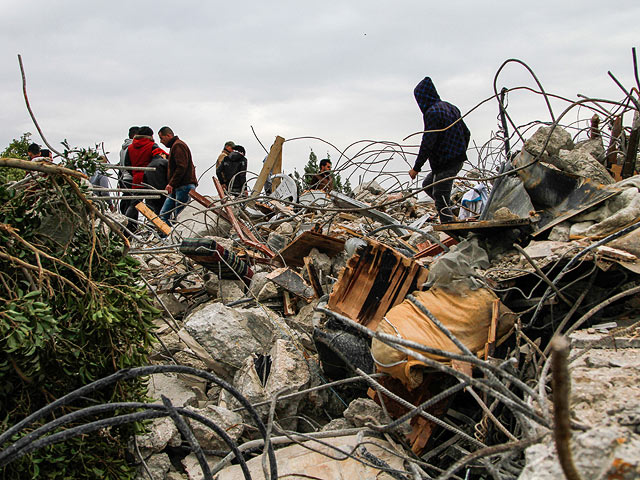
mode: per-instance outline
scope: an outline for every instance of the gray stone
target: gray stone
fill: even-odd
[[[187,475],[185,474],[180,473],[176,471],[170,471],[165,475],[165,480],[189,480]],[[148,477],[147,478],[141,479],[139,480],[149,480]]]
[[[220,303],[208,303],[202,308],[192,313],[185,321],[185,329],[218,362],[225,371],[228,378],[232,378],[236,370],[242,366],[245,358],[254,352],[263,350],[262,343],[255,338],[247,326],[248,318],[237,310],[227,307]]]
[[[559,127],[555,127],[553,132],[545,149],[545,152],[550,156],[557,156],[560,150],[572,150],[574,146],[570,133]],[[536,156],[542,153],[542,148],[549,137],[550,127],[542,126],[525,142],[524,149],[531,154]]]
[[[204,475],[198,460],[195,454],[191,453],[182,460],[182,464],[184,468],[187,473],[187,480],[204,480]],[[211,470],[221,459],[221,457],[213,456],[209,455],[205,455],[205,459]]]
[[[182,365],[206,371],[207,367],[205,363],[191,352],[182,350],[173,354],[174,360],[180,365]]]
[[[218,298],[220,291],[220,280],[217,275],[208,274],[206,278],[205,277],[204,287],[208,294],[212,296],[212,298]]]
[[[314,265],[318,271],[322,271],[323,277],[330,274],[332,266],[332,262],[329,256],[324,253],[319,252],[319,250],[315,248],[312,248],[308,256],[312,259]]]
[[[365,191],[366,191],[374,195],[379,195],[384,193],[385,189],[381,187],[379,183],[374,180],[366,182],[357,186],[353,191],[354,194],[357,195]]]
[[[260,291],[257,296],[257,301],[263,301],[275,298],[279,298],[281,295],[277,285],[270,281],[264,285]]]
[[[136,436],[136,441],[141,454],[146,458],[151,454],[161,452],[168,445],[174,447],[181,445],[181,438],[177,428],[172,420],[168,417],[153,419],[147,427],[150,432]],[[132,441],[128,449],[135,455],[135,449]]]
[[[220,406],[210,405],[201,409],[193,409],[194,412],[207,418],[224,430],[235,442],[242,434],[244,429],[242,417],[238,414]],[[202,448],[209,450],[227,450],[229,447],[224,440],[220,437],[210,428],[204,424],[192,418],[188,418],[187,420],[195,436]]]
[[[357,427],[361,427],[368,423],[371,423],[377,425],[383,425],[387,423],[385,420],[384,413],[380,405],[379,405],[369,398],[359,398],[352,401],[344,412],[344,418],[348,420]]]
[[[330,431],[343,430],[347,429],[354,428],[354,425],[348,420],[344,418],[337,418],[332,420],[321,428],[321,431]]]
[[[548,240],[553,241],[568,242],[570,239],[570,232],[571,224],[568,222],[563,222],[553,227],[549,234]]]
[[[574,223],[571,228],[571,236],[578,235],[594,236],[599,235],[606,235],[635,221],[640,215],[640,193],[637,188],[627,188],[619,194],[609,199],[603,204],[595,209],[576,216],[570,220]],[[589,225],[585,222],[591,222]]]
[[[226,304],[240,299],[244,297],[243,287],[244,285],[242,281],[238,280],[224,279],[219,279],[220,290],[220,298],[222,302]]]
[[[173,373],[160,373],[151,375],[148,385],[148,393],[149,397],[161,403],[161,394],[170,399],[171,403],[175,406],[180,407],[191,404],[196,398],[196,393],[183,380]]]
[[[249,290],[249,294],[257,297],[260,292],[265,285],[271,281],[267,277],[269,272],[259,272],[255,273],[250,282]]]
[[[562,149],[557,157],[550,157],[547,161],[561,170],[581,177],[590,179],[596,183],[605,184],[613,184],[614,180],[603,165],[599,163],[597,159],[591,155],[587,150],[575,149],[570,151]]]
[[[247,358],[243,366],[238,372],[233,382],[234,386],[252,403],[269,400],[277,393],[281,395],[298,391],[306,386],[310,379],[309,367],[301,351],[291,342],[278,338],[270,352],[271,366],[269,374],[264,385],[256,372],[253,358]],[[296,429],[297,418],[290,418],[296,415],[301,400],[300,396],[278,401],[276,413],[283,427],[289,429]],[[222,392],[220,403],[235,409],[239,404],[226,392]],[[269,406],[257,407],[258,413],[265,419],[268,412]],[[242,414],[246,416],[246,411]]]
[[[142,463],[137,468],[136,480],[149,480],[149,473],[150,473],[153,479],[165,479],[167,474],[171,467],[171,462],[168,455],[165,453],[161,453],[150,456],[145,462],[149,472],[148,474]]]
[[[294,229],[293,225],[289,222],[284,222],[277,227],[275,231],[277,233],[281,235],[289,235],[293,234],[294,230]]]

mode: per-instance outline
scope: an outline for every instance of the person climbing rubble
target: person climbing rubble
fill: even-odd
[[[432,171],[424,179],[422,185],[428,195],[434,199],[441,223],[450,222],[454,220],[450,207],[451,203],[450,196],[454,179],[441,181],[448,178],[456,176],[467,159],[466,152],[470,138],[470,132],[461,117],[460,110],[455,106],[445,101],[441,100],[430,77],[426,77],[414,88],[414,96],[423,115],[424,123],[424,131],[419,152],[413,167],[408,173],[411,179],[415,179],[428,159]]]

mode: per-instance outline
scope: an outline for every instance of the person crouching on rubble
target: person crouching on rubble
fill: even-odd
[[[165,126],[160,129],[158,133],[161,143],[170,149],[168,161],[167,184],[165,188],[169,195],[165,201],[161,210],[160,214],[161,220],[170,225],[174,224],[170,218],[176,218],[186,205],[189,200],[189,192],[198,185],[195,168],[190,150],[186,143],[179,139],[169,127]]]
[[[322,159],[319,164],[320,171],[316,174],[311,177],[310,188],[314,190],[322,190],[326,192],[330,192],[334,187],[334,182],[333,178],[331,174],[331,169],[332,165],[330,159]]]
[[[147,126],[139,127],[138,133],[135,135],[131,144],[127,149],[125,156],[125,165],[133,167],[131,185],[133,189],[138,189],[143,188],[143,184],[145,171],[134,169],[137,167],[147,167],[149,164],[153,155],[153,151],[159,148],[153,139],[153,130]],[[132,201],[128,206],[125,214],[129,219],[127,225],[127,229],[134,234],[137,229],[138,210],[134,207],[138,202]]]
[[[470,132],[461,117],[460,111],[456,106],[441,100],[430,77],[425,77],[414,89],[415,98],[423,115],[424,125],[424,132],[418,155],[413,168],[408,172],[411,179],[415,179],[425,162],[429,160],[431,171],[423,181],[422,186],[427,187],[425,191],[434,201],[441,223],[454,221],[454,217],[450,209],[451,202],[450,197],[453,184],[453,178],[430,187],[434,183],[447,178],[456,176],[467,159],[466,152],[470,138]]]
[[[219,165],[216,170],[216,174],[224,190],[229,193],[235,196],[239,196],[246,193],[246,182],[247,160],[245,156],[246,152],[244,147],[235,144],[233,151],[226,156]]]

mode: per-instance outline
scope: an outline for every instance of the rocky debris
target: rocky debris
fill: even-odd
[[[301,390],[310,382],[310,369],[300,349],[294,344],[285,340],[278,339],[267,356],[261,356],[262,368],[257,367],[258,363],[258,356],[248,357],[234,379],[233,384],[250,402],[254,403],[272,400],[276,395],[281,396]],[[278,420],[285,428],[294,429],[297,423],[296,413],[303,397],[297,396],[290,399],[278,401],[276,411]],[[221,394],[220,402],[235,408],[241,405],[226,391]],[[258,410],[265,420],[270,407],[266,405]],[[248,414],[244,411],[245,418],[249,419]]]
[[[169,456],[165,453],[159,453],[152,456],[145,460],[146,468],[141,464],[138,468],[136,480],[141,480],[148,479],[150,474],[152,478],[165,479],[171,467],[171,462]]]
[[[387,423],[384,413],[380,405],[377,404],[372,400],[368,398],[360,398],[352,401],[344,412],[344,418],[357,427],[361,427],[369,423],[376,425],[383,425]]]
[[[190,314],[185,323],[185,328],[191,336],[203,346],[214,359],[220,363],[229,379],[233,378],[235,371],[242,366],[245,359],[253,353],[267,351],[272,343],[275,327],[267,315],[259,308],[242,310],[229,308],[218,302],[213,302],[206,305]]]
[[[182,461],[182,465],[187,474],[180,479],[193,480],[204,480],[204,476],[202,469],[198,460],[195,454],[191,453],[185,457]],[[210,455],[205,455],[205,459],[211,470],[222,458],[216,456]]]
[[[175,447],[181,445],[181,437],[175,424],[169,417],[161,417],[163,418],[153,419],[148,427],[148,433],[136,436],[136,441],[141,454],[145,458],[163,451],[168,446]],[[132,442],[129,448],[131,453],[135,455],[135,447]]]
[[[277,450],[278,475],[294,478],[301,476],[328,479],[366,479],[389,480],[393,478],[388,472],[382,471],[377,466],[387,465],[393,469],[402,469],[402,459],[393,454],[393,446],[387,442],[373,437],[365,437],[366,445],[358,447],[358,437],[354,435],[345,437],[338,437],[324,440],[330,443],[331,447],[312,441],[305,442],[301,445],[293,445]],[[240,480],[244,478],[239,466],[235,465],[222,470],[219,475],[219,480]],[[261,456],[247,462],[252,478],[263,478]],[[346,455],[339,455],[336,449],[349,454],[355,450],[357,458],[352,458]]]
[[[194,404],[197,399],[197,395],[190,386],[186,384],[182,377],[172,373],[158,373],[150,376],[148,387],[148,393],[149,397],[161,403],[161,395],[163,395],[171,401],[172,405],[180,407]]]
[[[542,126],[529,138],[525,142],[524,149],[534,156],[545,154],[541,159],[546,162],[549,157],[558,156],[560,150],[571,150],[575,147],[570,134],[562,128],[556,127],[552,132],[550,127]],[[546,148],[543,149],[546,142]]]
[[[193,412],[203,416],[220,427],[227,433],[232,440],[237,441],[242,434],[244,429],[242,416],[223,407],[212,405],[208,405],[202,409],[196,408],[192,409]],[[204,424],[196,420],[189,418],[188,421],[192,431],[201,447],[208,450],[219,450],[228,448],[227,443],[210,428]]]

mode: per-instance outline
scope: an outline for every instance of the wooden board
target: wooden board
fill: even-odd
[[[484,231],[494,229],[501,229],[517,227],[518,226],[529,225],[532,221],[528,218],[517,218],[519,219],[505,220],[488,220],[464,222],[454,222],[435,225],[432,227],[436,231],[452,232],[459,231]]]
[[[260,195],[269,174],[275,168],[281,169],[282,155],[282,146],[285,139],[277,135],[276,138],[264,163],[260,173],[253,188],[252,198]],[[279,161],[280,165],[278,168],[278,162]]]
[[[311,250],[315,248],[331,257],[332,257],[344,250],[345,241],[341,239],[310,231],[304,232],[285,247],[280,253],[282,257],[288,265],[299,267],[304,266],[304,257],[308,256]]]
[[[171,232],[171,227],[163,221],[143,202],[139,202],[135,207],[138,211],[150,221],[160,231],[166,235],[169,235]]]
[[[427,277],[428,271],[412,259],[389,247],[370,239],[367,245],[360,254],[352,256],[343,270],[330,295],[328,306],[331,310],[344,315],[374,330],[390,308],[403,301],[405,297],[410,291],[421,288]]]

